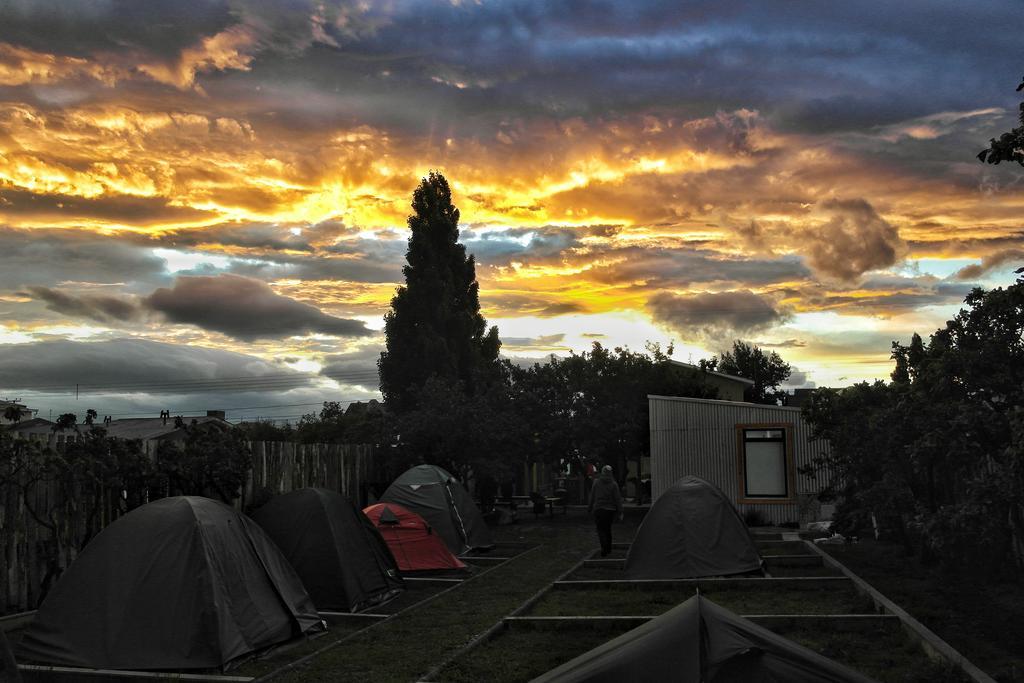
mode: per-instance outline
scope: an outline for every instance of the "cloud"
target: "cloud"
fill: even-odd
[[[361,387],[368,390],[375,391],[379,388],[379,379],[377,363],[384,346],[376,344],[370,344],[355,350],[346,353],[325,355],[322,359],[321,375],[332,379],[343,385]]]
[[[959,280],[970,280],[979,278],[994,269],[1012,262],[1016,265],[1024,265],[1024,250],[1020,249],[1011,249],[993,253],[983,257],[980,263],[966,266],[957,271],[953,276]]]
[[[512,348],[545,348],[555,346],[561,348],[565,348],[563,341],[566,335],[559,333],[558,334],[544,335],[536,337],[502,337],[502,346]]]
[[[10,219],[30,218],[34,222],[70,222],[86,219],[98,219],[117,223],[144,226],[169,222],[192,222],[211,218],[216,214],[203,210],[185,206],[173,206],[166,198],[118,195],[84,198],[57,192],[39,193],[18,189],[0,188],[0,215]]]
[[[816,388],[816,383],[810,379],[807,372],[799,369],[791,365],[791,369],[790,376],[780,384],[784,389],[807,388]]]
[[[125,283],[154,285],[163,280],[165,262],[148,251],[110,236],[103,236],[80,230],[25,230],[0,227],[0,289],[39,286],[49,287],[58,282],[69,281],[109,284]]]
[[[580,246],[582,237],[586,235],[586,231],[563,227],[551,227],[546,226],[535,228],[517,228],[479,233],[464,230],[460,240],[465,245],[468,253],[472,253],[480,265],[491,266],[504,266],[515,260],[527,259],[532,263],[559,259],[565,252]]]
[[[647,307],[655,321],[673,329],[688,339],[715,342],[727,342],[737,337],[769,329],[774,326],[785,322],[789,317],[788,313],[767,298],[746,290],[714,292],[681,296],[666,292],[657,293],[648,302]]]
[[[802,348],[807,346],[808,344],[805,340],[793,338],[775,342],[760,341],[756,342],[756,346],[767,348]]]
[[[928,275],[905,277],[897,275],[874,274],[868,277],[856,287],[848,289],[834,288],[819,284],[806,284],[795,290],[786,292],[786,296],[796,298],[806,310],[823,311],[829,310],[854,315],[863,315],[881,318],[904,314],[928,306],[951,306],[959,304],[972,289],[971,285],[944,280]]]
[[[254,386],[262,377],[280,391],[309,384],[309,376],[287,370],[250,355],[223,350],[136,339],[117,339],[108,341],[86,342],[58,340],[24,344],[0,345],[0,386],[13,390],[81,385],[84,390],[96,386],[129,388],[140,393],[163,393],[170,394],[194,392],[201,381],[210,381],[210,388],[217,386],[224,390],[233,384],[240,388],[250,381]]]
[[[582,303],[571,301],[557,301],[557,296],[538,294],[534,296],[498,293],[483,291],[481,297],[483,306],[489,315],[500,317],[511,317],[532,316],[546,318],[587,312],[587,308]]]
[[[139,318],[140,310],[136,302],[119,297],[98,295],[77,296],[45,287],[37,286],[28,288],[27,295],[45,302],[47,309],[62,314],[78,317],[85,317],[103,323],[132,321]]]
[[[209,330],[221,332],[237,339],[249,341],[261,338],[276,338],[314,333],[353,337],[371,335],[363,322],[329,316],[313,306],[277,294],[264,282],[234,275],[225,274],[211,277],[178,277],[173,288],[160,288],[143,300],[146,307],[161,314],[171,323],[190,324]]]
[[[707,245],[703,248],[688,242],[668,241],[643,246],[613,246],[597,251],[589,256],[596,263],[586,271],[586,278],[603,283],[629,283],[646,288],[685,288],[693,284],[734,283],[757,286],[788,282],[799,282],[812,275],[799,257],[783,256],[772,258],[761,258],[723,254]]]
[[[844,200],[833,199],[822,202],[818,208],[826,217],[825,221],[809,229],[806,234],[810,242],[807,254],[808,265],[822,275],[844,281],[852,281],[868,271],[887,267],[895,264],[906,247],[896,228],[878,215],[872,206],[864,199]]]

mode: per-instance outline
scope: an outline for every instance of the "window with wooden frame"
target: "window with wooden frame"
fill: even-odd
[[[791,425],[784,423],[736,425],[739,450],[739,488],[742,498],[741,502],[759,503],[782,502],[791,502],[793,498],[793,452],[791,440]]]

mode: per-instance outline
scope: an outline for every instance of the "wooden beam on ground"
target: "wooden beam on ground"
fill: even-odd
[[[27,611],[0,617],[0,630],[7,632],[20,628],[26,625],[33,619],[36,614],[36,610]]]
[[[472,555],[468,555],[466,556],[459,556],[460,560],[466,563],[480,564],[483,565],[498,564],[513,559],[512,557],[500,556]]]
[[[804,626],[823,630],[849,632],[874,632],[885,629],[900,629],[900,620],[893,615],[883,614],[797,615],[772,615],[741,615],[746,619],[766,628],[773,629],[797,626]],[[505,624],[510,628],[526,628],[539,630],[562,629],[568,626],[578,626],[584,628],[634,628],[656,617],[654,616],[511,616],[505,618]]]
[[[584,560],[583,567],[586,568],[596,568],[619,569],[625,569],[625,559],[592,558]]]
[[[461,578],[437,577],[416,577],[404,576],[403,581],[412,585],[450,585],[459,584],[465,581],[467,579]]]
[[[815,566],[823,566],[823,560],[819,555],[813,554],[793,554],[791,555],[777,555],[763,556],[769,567],[774,566],[796,567]]]
[[[428,683],[436,679],[444,668],[473,649],[493,639],[508,628],[505,619],[518,617],[538,602],[551,588],[553,584],[549,584],[542,588],[518,607],[507,617],[500,620],[485,631],[475,637],[467,644],[446,658],[423,676],[417,683]],[[582,567],[585,560],[581,560],[557,577],[556,582],[565,578]]]
[[[194,674],[103,669],[94,669],[73,667],[48,666],[23,664],[18,667],[21,671],[30,673],[34,679],[38,677],[47,680],[66,680],[70,682],[105,681],[113,680],[120,681],[191,681],[197,683],[248,683],[254,681],[254,677],[205,674]]]
[[[930,658],[949,662],[958,667],[976,683],[995,683],[994,679],[972,663],[932,631],[915,619],[908,613],[846,567],[840,562],[813,543],[804,541],[806,545],[813,551],[821,556],[826,565],[838,570],[851,581],[859,592],[871,598],[876,607],[899,618],[907,634],[918,643]]]
[[[727,577],[683,579],[591,580],[566,580],[556,581],[553,585],[553,589],[608,589],[631,590],[655,590],[697,588],[708,590],[736,588],[770,589],[781,588],[791,588],[813,590],[829,590],[840,589],[851,584],[846,576],[827,577]]]

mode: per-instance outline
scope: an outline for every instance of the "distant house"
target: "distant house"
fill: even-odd
[[[772,524],[809,522],[830,516],[830,507],[821,506],[817,496],[825,484],[825,474],[809,477],[799,473],[799,469],[830,448],[827,441],[809,441],[810,429],[803,419],[800,408],[717,400],[656,396],[649,396],[652,499],[656,499],[677,480],[686,475],[695,475],[713,483],[723,491],[740,512]]]
[[[22,404],[18,401],[0,400],[0,426],[16,424],[22,421],[34,418],[39,413],[37,409],[30,408]],[[14,409],[18,411],[18,419],[9,419],[6,417],[10,409]]]
[[[715,371],[705,370],[695,365],[674,360],[669,360],[671,364],[691,372],[693,377],[716,389],[720,400],[742,402],[744,398],[744,391],[755,383],[751,380],[737,376]]]
[[[155,455],[157,446],[163,441],[184,441],[187,427],[193,424],[214,425],[226,429],[233,427],[224,418],[224,411],[208,411],[204,416],[181,416],[182,426],[176,426],[176,417],[148,418],[130,418],[96,422],[95,426],[105,429],[108,436],[124,439],[137,439],[142,441],[144,450],[148,455]],[[90,428],[80,422],[75,429],[53,432],[54,423],[40,418],[12,426],[9,430],[15,437],[46,442],[51,445],[75,441]]]

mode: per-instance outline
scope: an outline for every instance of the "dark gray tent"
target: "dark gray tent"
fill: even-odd
[[[419,465],[406,471],[391,484],[379,501],[396,503],[420,515],[444,541],[453,554],[458,555],[471,549],[486,549],[494,547],[490,532],[479,510],[468,493],[454,477],[442,468],[434,465]]]
[[[50,664],[96,668],[164,670],[222,668],[254,652],[292,639],[323,624],[297,575],[274,544],[254,522],[225,504],[201,497],[173,497],[152,502],[115,521],[93,539],[51,590],[21,640],[19,658]]]
[[[871,683],[871,679],[734,614],[698,594],[666,613],[534,679],[533,683],[603,683],[677,682],[685,683]]]
[[[660,579],[704,577],[736,574],[759,570],[763,563],[744,522],[728,499],[717,487],[695,476],[687,476],[677,481],[655,501],[638,530],[627,556],[625,570],[628,577],[634,579]]]
[[[251,515],[278,546],[295,569],[318,608],[358,611],[390,599],[405,588],[395,560],[375,526],[348,498],[337,492],[318,488],[304,488],[274,498]]]

